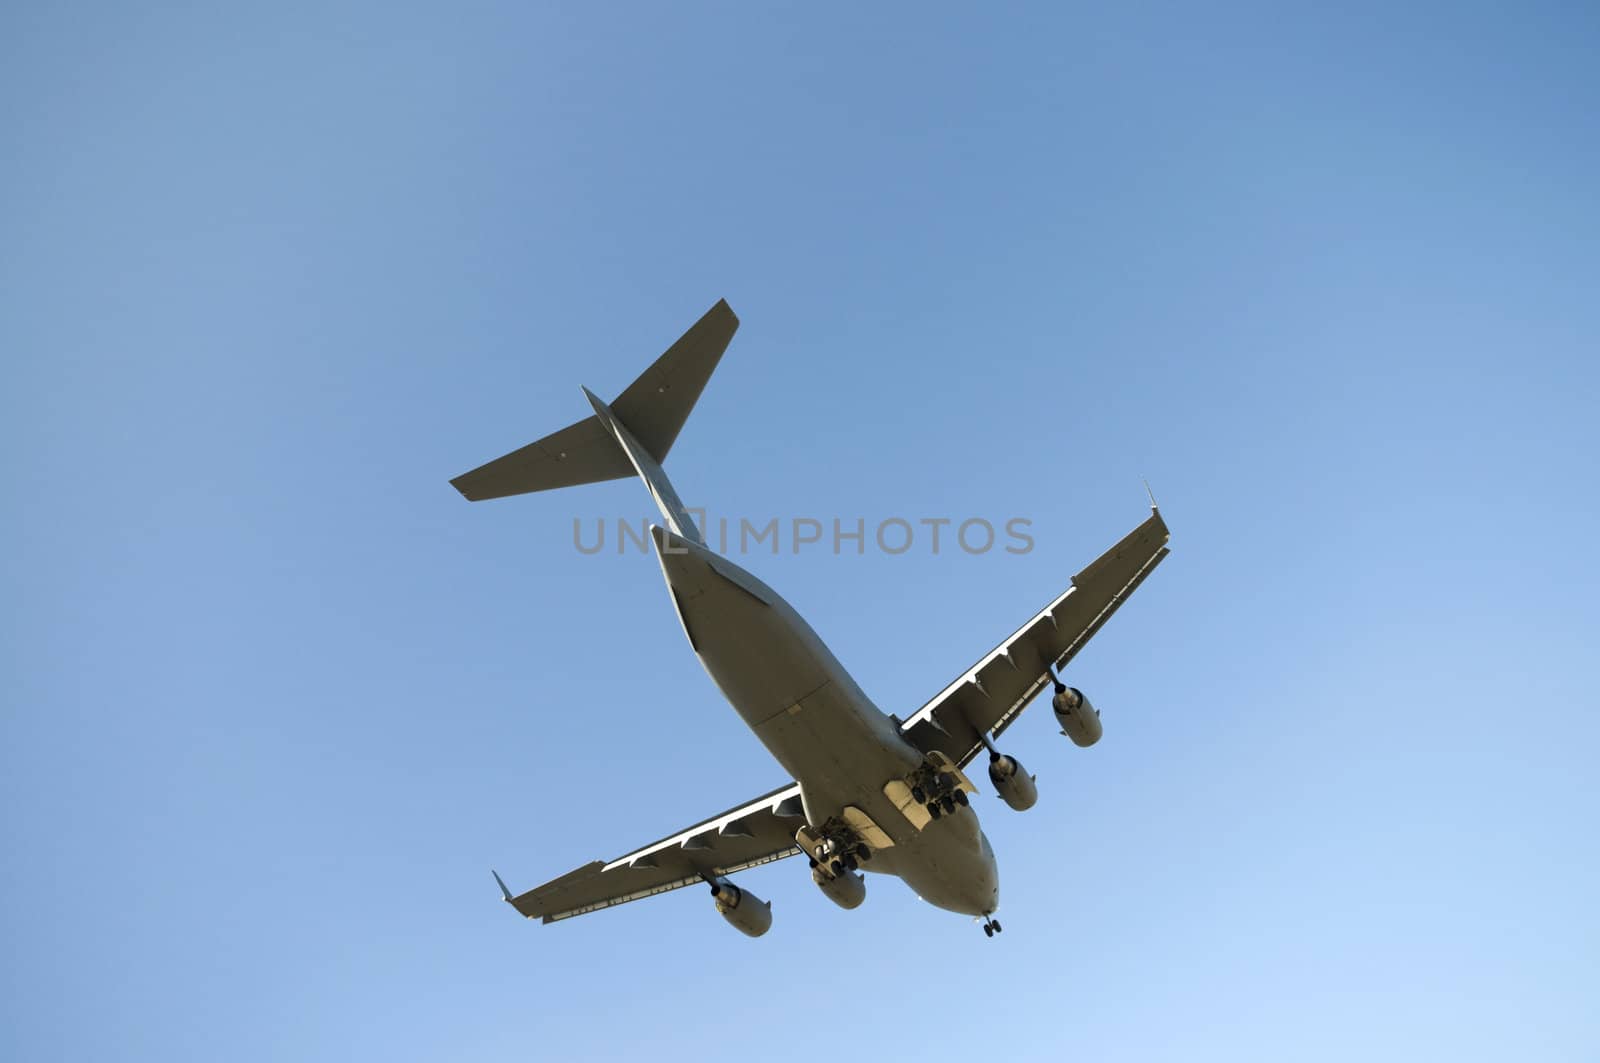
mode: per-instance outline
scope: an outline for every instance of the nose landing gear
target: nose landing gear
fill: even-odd
[[[983,928],[986,935],[991,938],[996,934],[1001,932],[1002,928],[999,922],[991,918],[986,916]]]

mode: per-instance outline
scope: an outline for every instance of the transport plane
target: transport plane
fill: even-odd
[[[710,548],[661,466],[739,325],[727,303],[721,300],[609,405],[585,388],[592,415],[450,481],[467,500],[477,501],[633,476],[641,478],[662,514],[650,537],[686,639],[721,692],[790,778],[784,785],[610,861],[594,861],[519,895],[494,874],[506,902],[525,917],[554,922],[693,885],[706,885],[722,918],[749,937],[764,935],[772,924],[771,905],[732,880],[740,871],[803,854],[815,885],[829,900],[849,910],[864,903],[866,871],[898,877],[926,903],[975,918],[990,937],[1002,929],[994,917],[1000,903],[998,863],[969,796],[977,791],[967,769],[986,753],[989,783],[1009,808],[1024,812],[1038,801],[1037,779],[997,743],[1027,705],[1046,689],[1062,733],[1079,747],[1093,746],[1102,736],[1101,716],[1084,694],[1061,679],[1062,670],[1168,553],[1168,528],[1152,500],[1150,517],[1072,578],[1070,586],[904,720],[877,707],[792,605],[756,576]]]

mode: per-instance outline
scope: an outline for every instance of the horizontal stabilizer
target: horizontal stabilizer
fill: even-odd
[[[595,416],[590,416],[544,438],[494,460],[450,481],[466,499],[476,501],[622,478],[634,474],[634,468],[609,432]]]
[[[718,302],[610,404],[610,412],[659,465],[666,457],[738,326],[738,320],[725,300]],[[451,480],[465,498],[476,501],[627,477],[637,470],[613,432],[597,416],[591,416]]]
[[[660,464],[664,462],[681,429],[738,328],[739,321],[725,300],[719,301],[609,405],[613,413]]]

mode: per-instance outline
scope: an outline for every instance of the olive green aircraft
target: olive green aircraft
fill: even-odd
[[[674,608],[688,642],[724,696],[790,778],[784,785],[610,861],[594,861],[517,896],[494,874],[506,901],[524,916],[550,923],[697,884],[708,886],[720,915],[746,935],[761,936],[772,925],[771,905],[731,880],[739,872],[803,853],[819,891],[846,910],[865,899],[864,871],[897,877],[933,906],[980,919],[988,936],[1000,931],[998,862],[968,796],[977,791],[966,769],[986,752],[989,783],[1010,809],[1025,811],[1038,801],[1036,779],[996,743],[1029,703],[1047,688],[1061,732],[1079,747],[1093,746],[1102,736],[1101,717],[1086,696],[1061,680],[1062,670],[1167,555],[1168,529],[1152,500],[1151,516],[1072,578],[1071,585],[905,719],[880,711],[803,618],[776,591],[737,564],[711,550],[661,466],[739,325],[727,302],[721,300],[609,405],[584,388],[592,415],[452,480],[467,500],[478,501],[638,475],[662,514],[650,533]]]

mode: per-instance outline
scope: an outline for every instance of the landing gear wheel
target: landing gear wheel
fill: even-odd
[[[866,848],[862,848],[857,855],[860,862],[866,862],[870,860],[872,855],[871,850]]]
[[[956,805],[955,799],[949,794],[944,794],[940,800],[944,812],[949,813],[953,813],[955,809]]]
[[[853,872],[857,870],[858,864],[856,857],[852,854],[847,854],[842,858],[841,862],[846,869]]]
[[[987,937],[993,938],[996,928],[993,923],[984,923],[984,931]]]
[[[914,800],[920,804],[925,804],[927,800],[926,792],[922,787],[918,786],[912,789],[911,794]]]
[[[991,926],[994,933],[998,933],[1002,932],[1002,928],[998,921],[991,920]]]
[[[836,877],[842,873],[843,867],[842,863],[837,860],[830,862],[829,869],[832,875]]]
[[[966,808],[969,804],[969,799],[965,791],[961,790],[956,790],[953,794],[954,802]]]
[[[936,802],[928,804],[927,809],[930,816],[933,820],[938,820],[942,814],[941,806]]]

